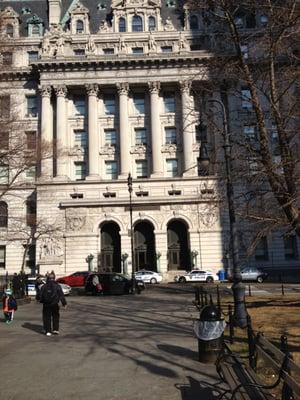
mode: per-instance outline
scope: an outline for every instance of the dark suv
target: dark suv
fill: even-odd
[[[132,290],[132,279],[125,275],[118,273],[97,273],[101,287],[102,285],[103,294],[129,294]],[[93,278],[95,274],[91,273],[88,277],[85,284],[85,292],[95,294],[95,287],[92,282]],[[144,283],[139,280],[135,280],[136,290],[139,294],[145,287]]]

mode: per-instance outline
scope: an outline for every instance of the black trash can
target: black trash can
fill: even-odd
[[[198,351],[199,361],[203,363],[214,363],[217,359],[220,352],[222,348],[223,340],[223,335],[226,324],[224,320],[221,316],[221,312],[216,306],[212,305],[207,305],[202,308],[200,315],[200,319],[195,322],[194,329],[196,335],[198,339]]]

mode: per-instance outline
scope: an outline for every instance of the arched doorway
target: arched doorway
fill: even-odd
[[[120,233],[119,235],[120,228],[115,222],[109,222],[104,224],[101,228],[101,251],[99,259],[98,267],[99,271],[104,272],[121,272],[121,250]]]
[[[179,220],[173,220],[168,224],[167,228],[168,250],[168,270],[177,270],[181,269],[190,270],[191,268],[191,261],[189,245],[188,234],[187,227],[185,223]]]
[[[152,224],[145,221],[143,221],[136,224],[134,228],[134,244],[135,266],[135,270],[146,269],[154,271],[157,271],[155,252],[155,247],[154,228]]]

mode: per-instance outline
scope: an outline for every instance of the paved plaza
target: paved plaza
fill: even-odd
[[[128,400],[208,400],[218,398],[215,389],[222,386],[217,376],[213,365],[203,365],[197,361],[197,342],[193,335],[191,317],[195,314],[192,305],[193,295],[188,293],[172,294],[159,290],[147,290],[141,295],[131,296],[97,297],[77,296],[69,297],[67,310],[61,310],[61,335],[48,337],[42,334],[41,317],[41,305],[33,301],[29,304],[20,306],[12,325],[0,324],[1,375],[1,398],[8,400],[79,400],[83,399]]]

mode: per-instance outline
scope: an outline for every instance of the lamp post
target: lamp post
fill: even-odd
[[[134,236],[133,229],[132,209],[132,193],[133,189],[132,184],[132,177],[130,173],[129,172],[127,181],[128,187],[129,197],[129,201],[130,221],[130,231],[131,245],[131,249],[132,275],[132,294],[135,294],[135,269],[134,250],[134,245],[133,234]]]
[[[223,102],[217,99],[213,99],[208,102],[214,102],[221,105],[223,125],[224,147],[224,152],[226,171],[226,190],[228,206],[229,219],[230,241],[231,243],[230,250],[233,268],[231,277],[233,281],[232,288],[234,303],[234,319],[237,326],[244,328],[247,326],[247,313],[245,301],[245,288],[243,284],[240,270],[238,252],[238,241],[236,220],[234,202],[234,193],[232,181],[231,149],[227,118],[225,107]],[[207,168],[208,160],[207,152],[202,149],[202,153],[205,156],[203,160],[204,161],[203,166]],[[200,153],[199,162],[202,163],[201,157],[201,148]]]

